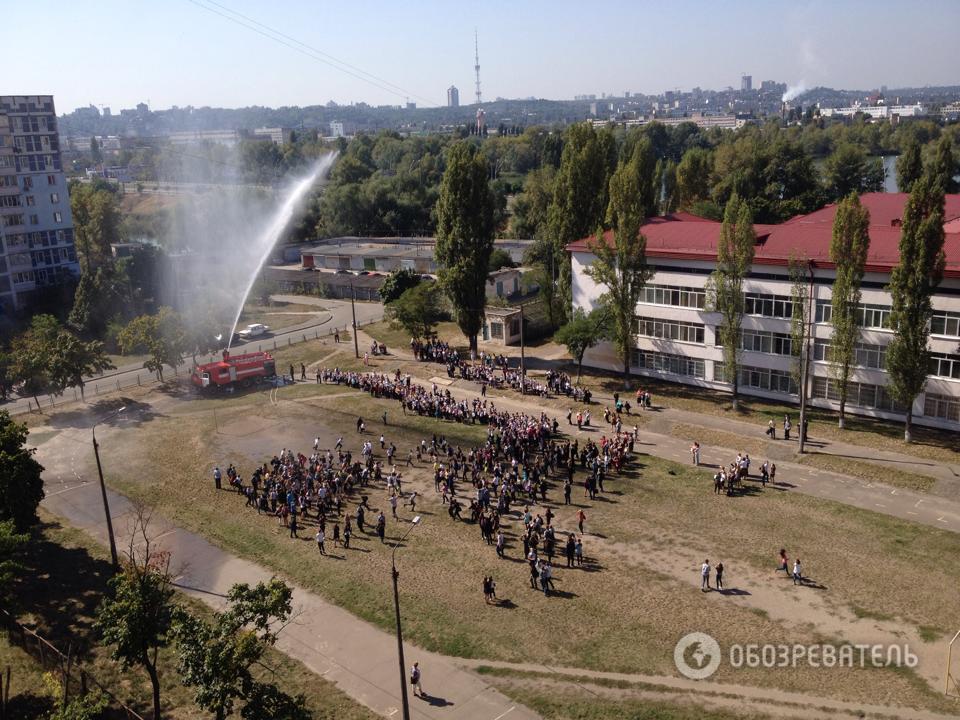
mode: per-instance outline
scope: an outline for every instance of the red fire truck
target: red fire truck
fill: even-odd
[[[228,350],[223,350],[222,360],[195,366],[191,376],[192,383],[199,389],[237,387],[235,386],[248,387],[276,375],[275,359],[268,352],[255,352],[231,356]]]

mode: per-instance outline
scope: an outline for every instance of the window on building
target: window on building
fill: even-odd
[[[510,332],[511,336],[517,336],[520,332],[520,323],[519,319],[512,319],[510,325]]]
[[[865,383],[861,383],[850,381],[847,386],[847,404],[870,409],[875,409],[896,412],[903,412],[903,407],[892,398],[883,386]],[[839,391],[836,383],[832,378],[822,377],[814,377],[812,387],[812,397],[839,401]]]
[[[700,324],[646,317],[635,317],[634,326],[637,334],[641,336],[673,340],[680,342],[686,342],[704,344],[704,326]]]
[[[57,183],[56,179],[56,175],[50,174],[51,175],[47,175],[47,178],[48,186],[55,186]]]
[[[952,337],[960,337],[960,313],[939,310],[935,310],[931,320],[931,334]]]
[[[745,351],[781,355],[791,355],[792,338],[789,334],[750,330],[741,330],[741,349]]]
[[[54,213],[54,220],[57,224],[62,222],[62,213],[58,211]]]
[[[930,365],[929,374],[933,376],[956,379],[960,379],[960,355],[953,355],[938,353],[932,353],[930,356]]]
[[[33,181],[32,177],[28,176],[24,176],[22,180],[23,191],[28,191],[32,190],[33,186]]]
[[[701,378],[705,378],[705,360],[678,355],[646,351],[634,350],[632,356],[632,366],[645,369],[660,373]]]
[[[924,411],[924,416],[942,419],[954,422],[960,422],[960,397],[955,397],[932,393],[925,394]]]
[[[490,322],[490,333],[492,338],[497,339],[503,339],[504,335],[504,327],[502,322]]]
[[[853,366],[875,369],[885,369],[886,359],[886,346],[857,342],[854,351]],[[813,352],[814,360],[820,362],[831,362],[830,348],[832,344],[826,340],[815,340]]]
[[[50,196],[50,202],[53,204],[58,204],[59,202],[59,194],[57,193],[51,193]]]
[[[704,309],[706,302],[706,291],[702,288],[649,284],[644,286],[639,302],[646,304],[664,305],[700,309]]]
[[[33,214],[29,216],[29,221],[31,225],[39,225],[39,216],[35,214]]]
[[[748,315],[786,319],[792,319],[793,307],[792,299],[788,296],[755,293],[744,293],[744,313]]]
[[[747,366],[740,366],[739,387],[746,387],[771,392],[797,395],[796,385],[790,372],[772,369]],[[714,379],[718,382],[727,382],[725,378],[726,372],[724,362],[714,362]]]

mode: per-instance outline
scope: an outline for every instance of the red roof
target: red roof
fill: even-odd
[[[829,254],[836,205],[832,204],[807,215],[798,216],[778,225],[754,225],[757,241],[755,264],[786,265],[793,256],[812,258],[820,267],[832,267]],[[685,213],[676,213],[667,216],[652,218],[644,224],[641,231],[647,239],[647,255],[653,258],[715,261],[721,223]],[[870,246],[866,268],[868,272],[889,273],[899,260],[900,222],[908,195],[904,193],[870,193],[861,196],[861,202],[870,212]],[[960,277],[960,193],[945,198],[945,229],[946,277]],[[589,251],[590,236],[566,246],[569,251]],[[612,231],[604,234],[605,241],[612,242]]]

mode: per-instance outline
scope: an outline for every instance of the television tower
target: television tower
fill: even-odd
[[[475,28],[475,88],[476,102],[479,106],[482,102],[480,78],[480,68],[478,50],[477,32]]]

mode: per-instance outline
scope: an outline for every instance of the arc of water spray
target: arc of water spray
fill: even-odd
[[[292,219],[303,197],[314,184],[332,165],[338,153],[330,153],[319,159],[309,174],[291,187],[285,200],[274,214],[269,224],[257,241],[262,243],[262,253],[257,264],[253,267],[238,305],[227,341],[227,349],[231,346],[238,323],[248,296],[262,268],[271,254],[281,235]]]

